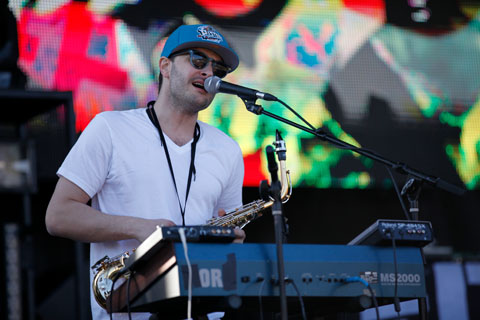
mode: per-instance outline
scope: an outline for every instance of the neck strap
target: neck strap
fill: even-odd
[[[193,175],[195,181],[196,170],[194,163],[196,148],[197,143],[200,137],[200,128],[198,123],[195,124],[195,128],[194,132],[193,141],[191,144],[191,158],[189,170],[188,180],[186,190],[185,201],[183,207],[179,198],[178,191],[175,178],[174,173],[165,138],[153,106],[155,101],[148,102],[147,113],[150,119],[153,124],[158,130],[162,146],[163,146],[166,157],[169,167],[172,179],[176,193],[182,218],[182,225],[185,226],[185,212]]]

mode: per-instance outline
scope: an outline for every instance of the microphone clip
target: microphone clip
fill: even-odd
[[[258,115],[262,114],[264,109],[263,108],[261,105],[256,104],[256,99],[246,98],[242,98],[242,100],[245,104],[247,110],[257,115]]]

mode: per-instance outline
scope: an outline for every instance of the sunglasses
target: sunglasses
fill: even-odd
[[[182,51],[174,53],[169,56],[170,59],[176,56],[190,54],[190,62],[193,67],[200,70],[204,68],[211,62],[212,64],[212,70],[214,75],[220,78],[224,78],[231,69],[223,63],[215,60],[198,51],[189,49],[191,50]]]

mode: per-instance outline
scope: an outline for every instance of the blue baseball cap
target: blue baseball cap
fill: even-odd
[[[182,25],[175,30],[168,38],[164,46],[161,56],[164,57],[168,57],[173,53],[186,49],[198,47],[199,48],[206,48],[211,50],[220,56],[226,65],[231,68],[230,72],[236,69],[239,63],[239,59],[237,55],[224,38],[218,31],[211,26],[207,25]]]

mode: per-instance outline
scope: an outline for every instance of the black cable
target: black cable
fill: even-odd
[[[110,316],[110,320],[113,320],[113,301],[112,294],[114,290],[114,286],[116,281],[117,281],[120,276],[118,273],[113,277],[112,282],[112,283],[109,295],[110,297],[109,304],[110,308],[110,312],[106,311],[108,312]]]
[[[131,316],[130,303],[130,286],[131,280],[133,275],[132,274],[128,277],[127,282],[127,294],[126,292],[127,300],[127,311],[129,320],[132,320]]]
[[[292,108],[287,104],[281,100],[279,98],[278,101],[294,114],[308,126],[313,130],[319,135],[321,135],[325,136],[327,134],[321,129],[316,128],[312,125],[299,114]],[[331,141],[331,143],[335,145],[340,149],[354,151],[358,149],[357,147],[348,145],[342,141],[337,142]],[[370,152],[373,153],[375,152],[367,150]]]
[[[410,217],[408,213],[407,209],[403,200],[397,184],[395,179],[392,173],[390,168],[387,166],[385,166],[390,176],[395,190],[398,198],[402,207],[404,213],[406,217],[406,220],[410,220]]]
[[[376,298],[376,296],[373,290],[369,284],[367,287],[367,288],[371,294],[375,309],[376,313],[377,320],[380,320],[380,318],[378,302]]]
[[[353,152],[357,152],[361,154],[361,151],[368,152],[371,156],[382,157],[374,151],[364,148],[354,146],[346,142],[341,140],[335,141],[329,140],[330,143],[343,150],[348,150]],[[284,102],[278,98],[278,101],[305,123],[309,126],[311,130],[315,131],[315,136],[319,138],[324,139],[324,137],[329,135],[321,129],[316,128],[312,125],[295,111],[294,109],[289,106]],[[246,101],[243,102],[247,103]]]
[[[109,303],[110,311],[109,313],[107,309],[107,314],[108,312],[110,316],[110,320],[113,320],[113,311],[112,313],[113,307],[113,300],[112,295],[114,290],[114,286],[117,280],[127,272],[130,270],[126,269],[128,270],[124,270],[122,269],[113,276],[112,281],[111,289],[109,294],[110,298]],[[129,309],[130,306],[129,305],[130,300],[129,299],[129,283],[127,283],[127,308]],[[130,280],[130,277],[127,279]],[[132,274],[133,276],[133,271]]]
[[[398,318],[400,318],[400,310],[401,312],[400,302],[398,296],[398,266],[397,261],[396,244],[394,235],[392,233],[392,242],[394,258],[394,271],[395,275],[394,292],[394,302],[395,310],[397,313]]]
[[[376,316],[377,320],[380,320],[380,316],[379,312],[378,301],[377,301],[375,293],[373,289],[368,282],[364,279],[360,277],[356,276],[352,277],[349,277],[345,279],[345,283],[359,282],[365,285],[369,291],[371,295],[372,301],[373,301],[376,313]]]
[[[279,98],[278,101],[279,102],[283,105],[289,110],[293,113],[313,130],[317,130],[317,128],[316,128],[307,121],[299,114],[292,108],[287,104],[281,100]]]
[[[293,279],[286,279],[286,282],[292,284],[294,288],[297,293],[297,295],[299,299],[302,315],[303,320],[307,320],[307,318],[304,305],[303,299]]]
[[[263,314],[262,297],[262,293],[264,285],[266,281],[267,280],[263,279],[261,285],[259,289],[258,295],[259,301],[260,319],[261,320],[263,320]]]
[[[345,150],[349,150],[349,151],[361,153],[360,151],[364,151],[370,153],[370,155],[377,157],[382,157],[374,151],[370,150],[366,148],[357,147],[347,143],[341,140],[337,141],[332,141],[330,140],[329,142],[334,145],[340,149]],[[315,131],[317,137],[320,138],[327,136],[329,135],[321,129],[317,128],[316,128],[312,125],[295,111],[294,109],[289,106],[284,102],[282,100],[278,99],[278,101],[293,113],[313,130]]]

